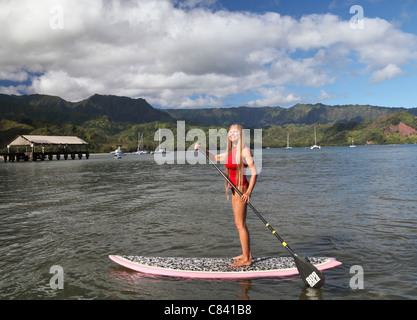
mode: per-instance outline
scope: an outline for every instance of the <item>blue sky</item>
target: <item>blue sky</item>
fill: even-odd
[[[0,26],[4,31],[0,36],[0,93],[13,94],[26,94],[39,93],[59,96],[70,101],[80,101],[96,93],[144,98],[155,107],[168,108],[187,108],[247,106],[275,106],[290,107],[298,103],[320,103],[332,105],[366,104],[390,107],[417,107],[417,94],[414,88],[417,81],[417,4],[410,0],[391,1],[385,0],[323,0],[319,1],[295,0],[123,0],[45,0],[41,2],[28,0],[0,0]]]
[[[266,0],[262,1],[246,0],[223,0],[218,2],[224,7],[232,11],[242,10],[262,13],[263,12],[272,11],[277,12],[283,15],[299,16],[315,13],[334,13],[340,15],[345,15],[345,18],[350,17],[349,9],[353,5],[360,5],[364,7],[371,17],[383,17],[392,14],[392,18],[398,18],[399,14],[405,9],[406,11],[413,6],[413,1],[402,1],[380,0],[338,0],[334,1],[330,0],[315,0],[317,1],[295,0],[290,1],[284,0]]]
[[[262,13],[269,11],[280,13],[282,15],[289,15],[298,18],[304,15],[313,14],[319,14],[330,13],[335,14],[346,20],[350,20],[353,15],[350,12],[350,8],[354,5],[361,5],[364,10],[364,15],[370,18],[377,18],[377,17],[401,24],[401,29],[406,32],[416,32],[417,5],[411,0],[406,1],[378,0],[347,0],[343,1],[321,0],[312,1],[302,0],[267,0],[263,1],[243,0],[239,1],[231,0],[223,0],[219,2],[221,6],[232,11],[246,11]]]
[[[278,0],[255,1],[249,0],[222,0],[220,5],[232,11],[245,11],[261,13],[269,11],[276,12],[282,15],[287,15],[299,19],[303,16],[313,14],[324,14],[329,13],[334,14],[345,20],[349,21],[357,12],[351,13],[350,8],[355,5],[360,5],[363,9],[364,18],[378,18],[386,20],[396,26],[400,31],[417,35],[417,5],[415,1],[364,0],[340,1],[316,1],[294,0],[290,1]],[[417,95],[414,88],[417,83],[415,59],[413,65],[408,67],[409,73],[397,78],[375,85],[367,84],[366,77],[342,80],[332,85],[325,86],[326,90],[337,92],[347,92],[340,97],[325,100],[324,104],[367,104],[392,107],[417,107]],[[298,92],[302,92],[314,94],[310,88],[298,88]]]

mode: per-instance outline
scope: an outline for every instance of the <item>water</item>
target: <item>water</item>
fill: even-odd
[[[151,155],[128,155],[119,161],[108,155],[92,155],[89,160],[67,160],[38,162],[0,163],[0,179],[2,186],[0,197],[0,299],[42,299],[209,300],[342,299],[417,299],[416,213],[417,209],[417,146],[374,146],[356,148],[338,147],[324,149],[264,150],[262,170],[252,196],[252,203],[292,248],[300,255],[336,257],[344,265],[324,272],[326,284],[319,290],[305,288],[299,277],[259,279],[242,281],[196,280],[146,276],[118,266],[108,258],[109,254],[198,257],[230,257],[240,253],[238,237],[234,224],[230,202],[226,202],[223,179],[211,165],[157,165]],[[253,254],[257,256],[289,255],[251,211],[248,218]],[[52,266],[62,266],[64,289],[54,289],[50,283],[54,273],[50,273]],[[363,271],[363,289],[354,289],[360,282],[356,280],[358,265]]]

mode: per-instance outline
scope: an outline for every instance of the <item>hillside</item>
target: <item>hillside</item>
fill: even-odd
[[[276,126],[282,126],[288,124],[312,124],[317,123],[322,124],[340,122],[358,122],[377,117],[382,115],[395,113],[403,111],[417,115],[417,108],[410,109],[398,108],[389,108],[365,105],[353,105],[331,106],[320,104],[298,104],[290,108],[272,107],[260,107],[254,108],[246,107],[224,108],[196,109],[170,109],[164,110],[176,119],[183,119],[218,126],[227,127],[234,123],[238,123],[247,128],[254,128]]]
[[[134,125],[158,122],[165,123],[175,123],[175,120],[163,111],[154,108],[143,99],[133,99],[125,97],[95,95],[80,102],[69,102],[59,97],[38,94],[21,96],[0,94],[0,120],[2,120],[0,128],[0,149],[4,149],[7,144],[18,134],[57,135],[77,135],[90,143],[90,150],[97,152],[109,152],[115,149],[117,145],[122,145],[129,149],[133,149],[137,144],[137,130],[133,135],[126,134]],[[149,148],[157,147],[157,143],[149,136]],[[26,128],[20,131],[19,128]],[[161,127],[166,126],[161,123]]]
[[[121,122],[146,123],[155,121],[166,122],[173,122],[175,121],[170,115],[163,111],[154,108],[144,99],[133,99],[126,97],[95,95],[85,100],[77,103],[73,104],[73,110],[76,112],[80,112],[86,114],[95,114],[106,115],[114,121]]]
[[[392,114],[385,115],[359,122],[335,123],[328,124],[298,125],[293,124],[282,126],[276,126],[269,128],[264,131],[263,142],[264,146],[279,148],[286,146],[286,142],[287,132],[290,136],[290,145],[293,147],[310,147],[314,142],[314,127],[316,127],[317,137],[318,144],[322,146],[349,146],[353,140],[356,145],[389,144],[413,144],[417,143],[417,117],[405,112],[399,112]]]
[[[79,102],[69,102],[57,97],[37,94],[20,96],[12,95],[4,95],[0,94],[1,115],[3,116],[8,109],[9,113],[5,115],[16,119],[17,117],[12,114],[17,110],[21,110],[21,118],[25,115],[29,115],[31,119],[64,123],[80,124],[88,119],[92,119],[97,118],[97,115],[107,115],[112,121],[121,122],[146,123],[154,121],[169,122],[174,122],[175,120],[165,112],[154,108],[143,99],[133,99],[126,97],[95,95],[89,98]]]
[[[155,132],[160,128],[168,128],[176,135],[176,120],[186,120],[186,130],[197,127],[208,133],[209,128],[227,128],[233,123],[240,123],[246,128],[263,128],[263,147],[285,147],[286,137],[290,133],[291,147],[309,147],[314,141],[314,127],[317,128],[318,142],[323,146],[349,145],[353,139],[358,144],[416,143],[417,131],[416,109],[388,108],[358,105],[336,106],[328,106],[320,104],[310,105],[299,104],[287,109],[279,107],[250,108],[246,107],[218,109],[201,109],[163,110],[155,109],[143,99],[133,99],[125,97],[95,95],[85,100],[73,103],[57,97],[42,95],[17,96],[0,94],[0,149],[4,149],[8,143],[18,134],[59,135],[76,135],[90,143],[90,150],[94,152],[109,152],[122,145],[124,151],[134,151],[137,146],[138,133],[144,133],[145,149],[154,150],[158,144],[154,139]]]

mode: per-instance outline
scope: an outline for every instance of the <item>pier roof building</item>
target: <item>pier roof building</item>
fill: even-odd
[[[88,143],[80,138],[73,136],[51,136],[29,135],[18,135],[13,141],[9,143],[8,147],[13,146],[24,146],[45,145],[88,145]]]
[[[19,135],[7,145],[7,153],[0,153],[3,158],[4,162],[10,162],[23,160],[27,161],[30,159],[34,161],[38,159],[43,160],[47,159],[52,160],[54,156],[58,161],[62,154],[66,160],[69,156],[74,160],[77,154],[81,160],[83,152],[88,160],[89,156],[89,152],[88,149],[89,143],[78,137],[74,136],[52,136],[30,135]]]

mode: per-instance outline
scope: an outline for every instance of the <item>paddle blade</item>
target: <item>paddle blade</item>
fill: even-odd
[[[306,259],[302,257],[295,255],[294,258],[297,268],[302,279],[307,286],[309,286],[313,288],[319,288],[324,284],[325,280],[325,278],[319,270]]]

